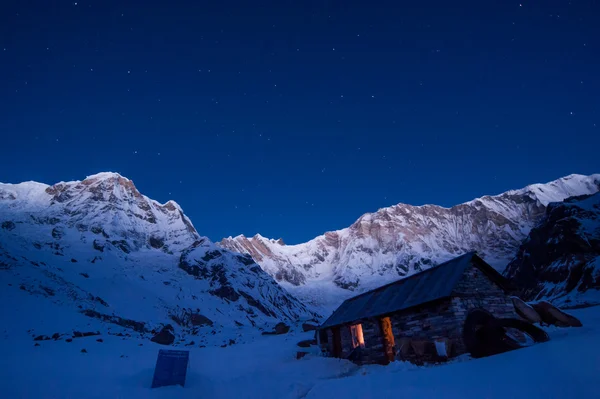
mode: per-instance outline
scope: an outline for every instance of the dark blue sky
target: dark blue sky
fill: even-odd
[[[296,244],[329,230],[348,226],[363,213],[401,202],[413,204],[434,203],[446,206],[576,172],[586,174],[600,172],[600,3],[593,1],[309,1],[215,1],[5,0],[0,7],[0,182],[77,180],[101,171],[116,171],[132,179],[143,193],[163,203],[170,198],[180,203],[201,234],[217,240],[225,236],[257,233]]]

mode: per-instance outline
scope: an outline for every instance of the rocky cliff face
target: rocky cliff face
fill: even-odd
[[[600,193],[592,195],[572,198],[560,203],[550,204],[540,224],[533,228],[514,259],[506,269],[505,274],[520,287],[520,296],[527,300],[547,299],[565,306],[572,306],[600,303]]]
[[[198,344],[226,344],[248,338],[247,330],[258,332],[262,329],[270,329],[280,321],[290,323],[298,319],[309,319],[315,316],[301,303],[284,290],[250,258],[219,247],[197,233],[191,222],[175,202],[160,204],[139,193],[132,181],[113,173],[101,173],[76,182],[59,183],[52,186],[36,183],[0,184],[0,274],[3,285],[0,291],[0,300],[40,306],[48,300],[67,326],[74,318],[69,315],[82,315],[106,325],[117,325],[145,335],[167,323],[172,324],[180,337],[193,335]],[[22,313],[30,314],[32,327],[36,324],[35,309],[26,308]],[[30,297],[38,298],[36,302],[29,301]]]
[[[364,215],[348,228],[327,233],[303,244],[289,245],[257,235],[251,238],[241,236],[224,239],[219,243],[222,247],[250,255],[271,275],[303,300],[318,304],[330,298],[339,297],[330,304],[338,304],[341,298],[354,294],[349,291],[362,291],[414,273],[469,251],[475,251],[498,270],[502,271],[515,254],[523,240],[544,215],[548,204],[574,195],[591,194],[600,190],[600,175],[585,176],[573,175],[545,184],[539,184],[493,196],[487,196],[450,208],[445,208],[433,205],[415,206],[400,204]]]

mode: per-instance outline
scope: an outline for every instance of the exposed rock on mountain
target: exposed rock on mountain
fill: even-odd
[[[282,320],[296,320],[308,314],[308,310],[275,282],[275,280],[261,269],[250,256],[232,252],[219,247],[204,237],[194,244],[181,255],[179,266],[184,271],[198,280],[204,281],[207,285],[204,291],[216,297],[224,299],[232,303],[237,303],[238,308],[244,310],[248,315],[247,319],[253,324],[257,314]]]
[[[574,195],[591,194],[600,190],[600,175],[571,175],[546,184],[537,184],[495,196],[487,196],[450,208],[445,208],[433,205],[415,206],[400,204],[363,215],[348,228],[327,233],[303,244],[289,245],[257,235],[251,238],[241,236],[226,238],[219,243],[223,247],[250,255],[271,275],[303,300],[322,305],[333,297],[340,296],[331,305],[335,306],[343,298],[353,294],[347,290],[361,291],[411,274],[469,251],[475,251],[500,272],[513,257],[531,229],[544,215],[548,204]]]
[[[561,203],[554,203],[549,205],[545,216],[539,225],[532,229],[528,237],[520,248],[515,258],[506,269],[505,274],[521,287],[520,295],[527,300],[547,299],[564,306],[576,306],[584,304],[600,303],[600,193],[592,195],[571,198]]]
[[[61,183],[51,186],[38,183],[0,184],[0,280],[3,286],[0,292],[0,301],[22,308],[22,314],[30,314],[32,327],[36,326],[35,310],[47,301],[52,311],[40,316],[51,317],[68,329],[72,320],[83,318],[101,325],[122,328],[141,334],[149,334],[170,323],[174,326],[173,336],[198,335],[198,344],[241,342],[248,337],[247,330],[269,330],[282,321],[311,320],[315,315],[282,288],[250,258],[219,247],[197,233],[191,222],[175,202],[160,204],[140,194],[131,181],[115,173],[101,173],[80,181]]]

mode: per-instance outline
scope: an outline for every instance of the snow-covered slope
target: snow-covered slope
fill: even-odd
[[[250,255],[270,274],[298,297],[308,302],[329,307],[336,306],[344,298],[354,294],[348,290],[361,291],[416,272],[469,251],[476,251],[489,263],[501,271],[513,257],[531,229],[542,217],[548,204],[576,195],[591,194],[600,190],[600,174],[589,176],[571,175],[546,184],[536,184],[494,196],[487,196],[450,208],[445,208],[433,205],[415,206],[400,204],[363,215],[348,228],[326,233],[306,243],[295,245],[285,245],[279,240],[268,239],[258,235],[251,238],[241,236],[225,238],[219,243],[222,247]]]
[[[526,300],[547,299],[564,306],[575,306],[585,304],[600,304],[600,193],[588,196],[575,197],[560,203],[550,204],[541,223],[533,229],[519,250],[517,255],[504,272],[521,288],[520,296]]]
[[[600,335],[600,314],[598,307],[572,311],[584,323],[584,328],[546,328],[552,340],[545,343],[481,359],[458,358],[448,364],[420,367],[396,361],[387,366],[373,365],[357,366],[349,361],[318,356],[312,353],[299,360],[295,359],[298,341],[312,338],[312,332],[260,337],[256,342],[226,347],[188,347],[190,360],[185,387],[173,386],[151,389],[151,385],[159,347],[136,337],[126,340],[113,336],[101,335],[103,342],[96,341],[96,337],[79,338],[72,341],[42,341],[37,348],[28,336],[23,341],[11,336],[10,340],[0,338],[0,369],[3,373],[0,379],[0,392],[3,398],[80,398],[219,399],[290,399],[369,398],[518,399],[594,398],[598,396],[597,378],[600,371],[600,346],[597,342]]]
[[[54,309],[57,320],[63,320],[61,333],[74,328],[71,324],[83,316],[100,322],[106,328],[120,326],[142,334],[147,334],[165,324],[172,323],[178,336],[195,335],[196,344],[225,344],[246,339],[261,329],[270,329],[279,321],[290,322],[315,317],[301,303],[284,290],[250,258],[219,247],[199,235],[179,206],[172,201],[160,204],[140,194],[131,181],[115,173],[101,173],[76,182],[59,183],[51,186],[36,183],[0,184],[0,280],[2,284],[0,300],[3,304],[12,303],[15,292],[35,297],[35,301],[22,301],[19,305],[30,303],[36,306],[23,306],[22,313],[30,327],[39,330],[35,316],[36,308]],[[235,293],[236,297],[222,295],[227,291]]]

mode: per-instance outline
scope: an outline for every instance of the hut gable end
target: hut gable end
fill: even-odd
[[[506,291],[502,282],[502,276],[491,276],[489,271],[484,272],[483,270],[476,266],[476,260],[473,258],[473,266],[468,267],[463,271],[461,276],[452,291],[451,296],[484,296],[488,295],[503,296]],[[493,273],[498,273],[494,269]]]

